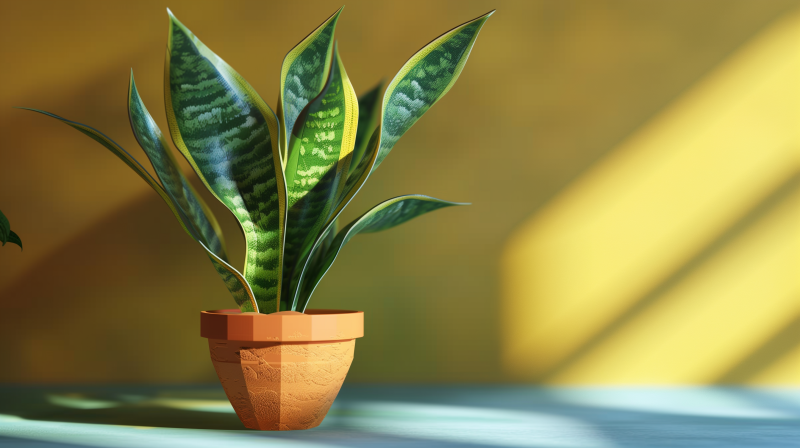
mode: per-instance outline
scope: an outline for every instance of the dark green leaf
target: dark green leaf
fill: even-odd
[[[226,63],[210,50],[170,13],[169,52],[165,75],[169,86],[165,90],[168,120],[173,141],[215,197],[229,209],[240,223],[246,242],[245,278],[253,290],[260,312],[269,313],[279,311],[286,200],[286,192],[278,144],[278,122],[274,114],[247,82]]]
[[[0,241],[4,246],[8,239],[10,231],[10,224],[8,220],[4,214],[0,210]]]
[[[8,241],[6,242],[12,243],[18,245],[22,250],[22,244],[21,240],[18,235],[15,232],[11,231],[9,232]]]
[[[383,87],[383,80],[372,89],[358,98],[359,115],[355,146],[349,172],[352,173],[366,152],[369,140],[377,125],[380,118],[380,94]]]
[[[297,305],[297,310],[302,312],[306,308],[309,298],[320,281],[335,260],[342,247],[354,236],[359,233],[368,233],[381,231],[394,227],[431,211],[455,205],[466,205],[468,204],[450,202],[422,195],[407,195],[385,201],[374,207],[366,213],[343,228],[325,250],[326,245],[325,238],[319,239],[312,250],[312,254],[310,258],[321,257],[322,261],[318,263],[312,268],[310,262],[306,265],[300,280],[301,287],[297,290],[303,292],[308,295],[298,296]],[[324,252],[316,255],[317,251]]]

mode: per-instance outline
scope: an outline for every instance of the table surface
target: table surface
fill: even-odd
[[[509,386],[397,386],[346,384],[322,425],[311,430],[278,432],[245,430],[218,386],[0,386],[0,447],[46,448],[97,447],[195,447],[318,447],[712,447],[800,447],[800,388],[767,388],[679,387],[544,388]]]

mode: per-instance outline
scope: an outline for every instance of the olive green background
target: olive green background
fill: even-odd
[[[401,194],[420,193],[474,205],[438,211],[385,233],[360,236],[349,243],[313,297],[310,307],[364,310],[367,334],[357,342],[356,358],[347,380],[366,382],[500,382],[512,380],[502,365],[500,258],[511,233],[622,141],[766,27],[800,7],[798,0],[664,1],[353,1],[347,3],[336,30],[342,58],[357,93],[366,91],[382,78],[388,81],[415,51],[447,29],[494,9],[455,88],[406,134],[348,209],[350,219],[381,200]],[[199,311],[236,306],[200,248],[183,233],[166,206],[138,177],[101,146],[60,123],[11,106],[37,107],[98,128],[143,160],[128,125],[125,96],[131,67],[142,97],[160,127],[167,128],[163,106],[163,65],[167,34],[166,6],[210,48],[242,74],[275,110],[282,56],[341,5],[330,1],[167,2],[163,1],[3,2],[0,12],[0,54],[4,65],[0,86],[0,207],[24,242],[24,252],[10,245],[0,248],[0,382],[215,382],[204,339],[199,338]],[[244,247],[233,219],[214,203],[234,260],[243,260]]]

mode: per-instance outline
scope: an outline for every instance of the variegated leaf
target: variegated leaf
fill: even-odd
[[[405,195],[382,202],[357,219],[339,231],[335,238],[325,251],[325,238],[319,239],[313,249],[311,259],[319,257],[323,260],[313,267],[308,263],[300,279],[301,286],[297,289],[304,292],[304,296],[298,296],[297,305],[297,311],[304,311],[311,295],[321,279],[325,275],[343,247],[352,237],[359,233],[368,233],[382,231],[399,225],[421,215],[437,209],[455,205],[469,205],[461,203],[450,202],[422,195]]]
[[[383,80],[369,91],[359,97],[358,101],[359,115],[355,146],[349,172],[352,173],[355,169],[365,153],[371,136],[377,126],[380,116],[380,94],[383,87]]]
[[[151,186],[167,205],[176,217],[183,230],[203,247],[209,257],[243,311],[257,311],[256,303],[250,287],[242,275],[201,242],[189,223],[189,219],[176,205],[170,196],[140,163],[119,145],[104,134],[97,130],[84,124],[72,121],[48,112],[29,108],[21,108],[43,114],[59,120],[83,133],[104,146],[119,158]],[[239,285],[232,285],[233,281]]]
[[[167,193],[186,221],[187,231],[206,249],[213,253],[216,257],[210,256],[212,263],[242,311],[256,311],[254,298],[249,286],[239,273],[229,265],[219,224],[211,211],[182,172],[160,129],[150,115],[143,103],[136,87],[132,73],[131,75],[128,99],[128,111],[132,129],[137,140],[154,167],[156,174]]]
[[[450,90],[460,75],[481,29],[487,19],[495,11],[493,11],[463,24],[451,30],[429,43],[410,58],[388,86],[383,101],[382,132],[379,153],[372,171],[383,161],[398,140],[421,116]]]
[[[155,172],[166,192],[188,219],[187,227],[193,231],[194,237],[223,260],[227,261],[222,234],[215,216],[198,194],[182,172],[167,142],[158,126],[150,115],[142,101],[135,84],[133,73],[131,73],[128,98],[128,114],[135,137],[154,167]]]
[[[286,204],[286,193],[278,142],[278,122],[274,114],[247,82],[226,63],[210,50],[170,13],[169,50],[165,72],[167,116],[173,141],[209,189],[237,218],[245,235],[246,253],[244,276],[254,292],[260,313],[278,312],[279,304]]]
[[[364,155],[355,166],[348,178],[342,195],[337,202],[337,208],[333,215],[337,217],[358,192],[369,176],[386,157],[400,137],[431,107],[449,91],[461,73],[480,30],[494,10],[477,18],[463,24],[445,33],[428,44],[412,56],[404,65],[388,86],[382,100],[380,126],[372,135]]]
[[[288,160],[288,143],[298,117],[307,104],[318,95],[326,81],[331,64],[335,28],[343,6],[298,44],[285,56],[281,70],[280,87],[277,113],[282,127],[280,146],[285,151],[284,160]]]
[[[299,116],[291,136],[289,157],[285,172],[289,202],[284,260],[283,297],[289,300],[299,274],[298,268],[303,266],[312,245],[322,229],[327,223],[340,192],[343,188],[355,141],[359,113],[357,98],[338,53],[335,49],[329,77],[320,94],[309,102]],[[291,308],[291,301],[283,299],[282,310]]]

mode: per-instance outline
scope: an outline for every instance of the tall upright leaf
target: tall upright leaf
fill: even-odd
[[[161,131],[145,107],[137,90],[133,74],[131,73],[128,96],[128,114],[132,129],[139,144],[151,162],[157,176],[165,190],[175,204],[188,219],[188,226],[197,239],[224,261],[228,261],[224,246],[224,240],[216,218],[208,207],[182,172]]]
[[[373,88],[358,98],[359,115],[355,146],[349,172],[352,173],[365,153],[371,136],[377,126],[380,116],[380,106],[381,108],[380,94],[383,87],[383,80]]]
[[[321,238],[313,248],[312,259],[319,257],[322,261],[312,267],[310,262],[303,272],[298,290],[305,293],[302,297],[298,295],[297,306],[298,311],[304,311],[310,297],[319,282],[327,272],[342,248],[352,237],[359,233],[368,233],[382,231],[399,225],[419,216],[434,210],[455,205],[468,205],[461,203],[450,202],[422,195],[407,195],[394,198],[383,202],[374,207],[339,231],[331,243],[327,244],[327,250],[324,249],[326,245],[325,238]]]
[[[215,268],[222,277],[226,285],[231,292],[243,311],[259,311],[250,287],[242,275],[199,240],[197,234],[189,223],[189,219],[178,207],[170,196],[162,187],[138,161],[120,146],[100,131],[81,123],[75,122],[45,111],[29,108],[21,108],[43,114],[59,120],[93,139],[105,147],[118,157],[153,188],[172,211],[184,231],[202,246],[211,260]]]
[[[285,173],[289,202],[287,221],[287,235],[285,248],[282,310],[291,308],[290,292],[296,283],[299,268],[304,264],[312,245],[333,212],[337,198],[343,188],[355,142],[359,114],[357,97],[345,70],[338,51],[334,49],[334,56],[327,81],[319,95],[307,104],[299,116],[291,135],[289,157]]]
[[[281,71],[279,96],[277,113],[282,127],[280,146],[286,152],[283,156],[288,160],[288,143],[298,117],[307,104],[318,95],[326,81],[331,64],[335,29],[339,16],[344,7],[342,7],[327,19],[310,34],[293,48],[284,58]]]
[[[212,263],[233,296],[238,306],[244,311],[256,311],[257,307],[250,287],[238,272],[230,266],[225,251],[223,237],[216,218],[182,172],[160,129],[150,115],[142,101],[135,84],[133,74],[131,74],[128,99],[129,118],[135,137],[153,165],[157,176],[165,190],[186,221],[187,230],[201,245],[217,257],[211,257]]]
[[[276,312],[279,308],[286,202],[286,192],[278,143],[279,127],[276,116],[246,81],[226,63],[210,50],[170,13],[169,49],[165,72],[167,117],[173,141],[209,189],[237,218],[244,233],[247,247],[244,274],[255,295],[259,310],[265,313]]]
[[[494,10],[477,18],[456,27],[430,42],[411,57],[404,65],[388,86],[383,97],[379,129],[373,133],[364,155],[349,175],[342,197],[338,201],[337,209],[333,216],[338,216],[364,184],[369,176],[386,157],[400,137],[429,109],[451,89],[461,73],[480,30]]]

